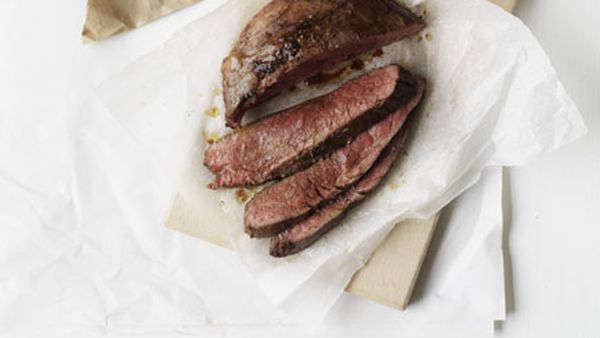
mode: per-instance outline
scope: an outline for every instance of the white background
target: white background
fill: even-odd
[[[583,114],[590,131],[586,138],[554,153],[541,157],[527,166],[507,170],[505,177],[505,206],[507,250],[508,320],[495,326],[499,337],[600,337],[600,215],[600,36],[600,2],[593,0],[522,0],[516,12],[534,32],[549,55],[561,79]],[[102,80],[146,52],[156,47],[177,29],[222,1],[210,0],[139,30],[101,43],[83,47],[79,39],[85,8],[85,0],[66,0],[60,1],[0,0],[0,190],[18,185],[21,190],[36,192],[35,197],[56,191],[56,182],[68,179],[69,171],[62,177],[45,177],[39,168],[15,170],[33,157],[38,158],[40,166],[64,167],[59,141],[53,148],[44,147],[48,140],[60,139],[61,124],[70,113],[68,107],[83,97]],[[14,198],[0,202],[14,208],[28,208],[42,202],[15,193]],[[13,123],[17,118],[29,120],[32,127],[24,129]],[[8,224],[11,215],[0,215],[0,227]],[[18,149],[20,156],[1,157],[10,150]]]

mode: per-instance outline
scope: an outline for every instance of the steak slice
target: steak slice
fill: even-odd
[[[386,101],[404,99],[414,91],[414,77],[400,66],[392,65],[372,71],[368,74],[348,82],[335,91],[303,103],[277,114],[273,114],[242,129],[209,146],[204,154],[204,165],[217,175],[210,188],[249,186],[260,184],[275,178],[288,175],[306,168],[324,153],[343,144],[373,123],[380,120],[392,111],[384,107]]]
[[[263,102],[267,99],[276,95],[285,88],[335,65],[367,51],[378,48],[416,33],[423,29],[425,24],[420,18],[394,0],[273,0],[256,14],[243,31],[230,53],[223,61],[221,68],[222,73],[227,125],[233,128],[239,128],[246,110]]]
[[[357,182],[372,166],[382,151],[401,128],[410,112],[416,107],[421,100],[424,89],[424,80],[417,79],[411,94],[401,99],[388,101],[385,105],[394,107],[395,111],[379,122],[373,125],[359,135],[345,146],[323,158],[307,169],[272,185],[261,191],[246,205],[244,217],[245,230],[252,237],[264,237],[273,236],[305,218],[325,203],[331,200]]]
[[[271,239],[270,255],[277,257],[284,257],[301,251],[315,242],[326,233],[336,227],[349,210],[360,203],[366,198],[368,194],[376,188],[390,169],[397,158],[399,153],[403,146],[406,139],[406,130],[401,130],[386,148],[372,168],[358,181],[358,183],[340,195],[331,203],[326,205],[304,220],[294,225],[290,228]]]

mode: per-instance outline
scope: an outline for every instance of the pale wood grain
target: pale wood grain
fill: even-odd
[[[399,309],[406,308],[416,282],[417,277],[436,227],[438,216],[425,220],[408,220],[397,225],[373,254],[368,263],[354,275],[346,290],[350,293]]]
[[[515,8],[518,2],[518,0],[490,0],[500,6],[506,10],[510,12],[514,11]]]

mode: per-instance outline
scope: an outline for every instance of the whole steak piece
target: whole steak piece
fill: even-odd
[[[425,24],[419,17],[393,0],[273,0],[256,15],[245,28],[228,56],[224,60],[221,68],[222,72],[227,125],[233,128],[239,128],[244,114],[250,108],[281,92],[285,88],[336,64],[368,51],[394,42],[416,33],[423,29]]]
[[[406,130],[402,130],[391,142],[382,153],[377,161],[373,166],[356,184],[336,198],[332,203],[328,204],[317,210],[312,215],[271,239],[270,255],[277,257],[284,257],[301,251],[315,242],[323,235],[337,226],[348,211],[365,200],[368,195],[377,187],[391,168],[404,144],[407,135]]]
[[[412,90],[405,94],[403,98],[387,101],[384,109],[394,111],[385,118],[367,129],[346,145],[318,161],[307,169],[286,178],[268,187],[260,192],[246,205],[244,217],[245,231],[252,237],[269,237],[285,230],[292,225],[301,221],[307,217],[313,212],[332,200],[355,184],[373,165],[386,146],[399,131],[410,113],[420,103],[424,89],[424,81],[414,77]]]
[[[210,188],[251,186],[294,173],[307,167],[324,154],[342,145],[372,124],[389,114],[390,110],[381,109],[385,102],[395,97],[403,98],[413,91],[413,76],[398,66],[390,65],[373,71],[363,76],[350,81],[331,93],[308,101],[279,113],[274,114],[247,126],[209,146],[205,152],[203,164],[217,176]]]

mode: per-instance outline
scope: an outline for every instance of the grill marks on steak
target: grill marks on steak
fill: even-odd
[[[284,257],[299,252],[312,244],[329,231],[336,227],[349,210],[366,199],[367,195],[377,187],[390,169],[397,158],[400,151],[406,139],[406,129],[397,134],[382,153],[377,161],[369,171],[352,187],[340,195],[331,203],[324,206],[316,211],[312,215],[271,239],[270,255],[277,257]]]
[[[395,101],[402,100],[411,93],[414,79],[410,73],[398,66],[392,65],[377,70],[348,82],[336,90],[326,95],[311,100],[253,123],[209,146],[205,152],[204,165],[217,175],[210,188],[248,186],[257,185],[281,176],[285,176],[304,169],[322,155],[345,143],[369,126],[378,121],[391,111]]]
[[[318,73],[338,63],[370,50],[378,48],[418,32],[426,25],[419,17],[392,0],[273,0],[258,13],[245,28],[229,55],[225,58],[221,67],[227,123],[230,127],[237,128],[241,126],[241,121],[245,111],[278,94],[282,89]]]
[[[384,149],[401,128],[410,112],[416,107],[422,98],[424,87],[424,81],[412,77],[409,83],[399,82],[398,88],[403,88],[380,109],[390,112],[383,120],[371,126],[346,145],[318,161],[307,169],[272,185],[260,192],[246,205],[244,217],[245,230],[251,237],[265,237],[272,236],[286,229],[291,225],[301,221],[326,203],[330,201],[356,183],[372,166]]]

